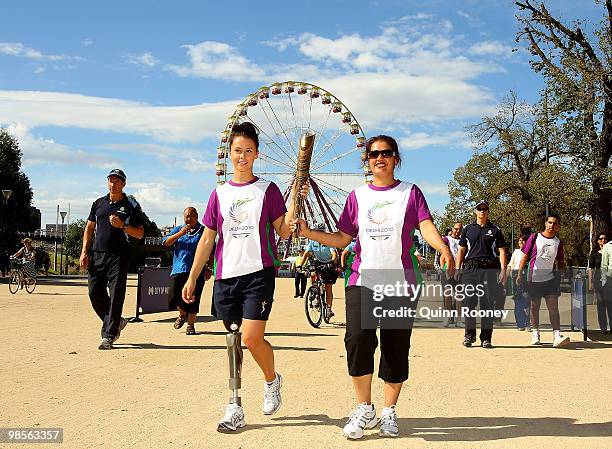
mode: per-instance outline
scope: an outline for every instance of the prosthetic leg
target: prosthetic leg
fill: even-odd
[[[239,395],[239,391],[241,388],[241,375],[243,356],[241,344],[241,332],[239,331],[241,323],[241,320],[237,321],[224,321],[224,325],[229,332],[226,335],[226,344],[228,352],[229,370],[229,388],[232,394],[228,402],[241,406],[241,399]]]
[[[241,334],[239,331],[242,320],[232,321],[224,321],[224,325],[228,331],[226,335],[226,344],[228,353],[229,371],[229,387],[231,391],[231,396],[227,405],[225,415],[222,420],[218,423],[217,430],[220,432],[232,432],[240,428],[245,426],[244,413],[241,406],[241,399],[239,395],[239,391],[241,387],[241,374],[243,355],[241,344]]]

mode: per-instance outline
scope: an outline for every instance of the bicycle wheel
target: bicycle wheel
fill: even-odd
[[[37,282],[37,278],[35,277],[25,277],[24,280],[25,288],[28,293],[33,293],[36,287]]]
[[[318,328],[322,322],[323,316],[323,312],[321,303],[320,292],[319,288],[316,286],[310,286],[307,291],[305,298],[305,310],[307,319],[311,326]]]
[[[12,271],[9,276],[9,290],[12,294],[16,294],[19,288],[19,275],[16,271]]]

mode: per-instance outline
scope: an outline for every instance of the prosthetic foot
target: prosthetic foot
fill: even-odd
[[[241,399],[239,395],[239,391],[241,387],[241,374],[243,355],[241,344],[241,333],[239,332],[241,321],[235,322],[223,322],[229,332],[226,335],[226,344],[228,352],[229,370],[229,386],[231,394],[224,417],[218,424],[217,430],[221,432],[234,431],[241,427],[245,427],[244,413],[241,404]]]

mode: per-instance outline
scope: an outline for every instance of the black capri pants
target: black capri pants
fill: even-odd
[[[169,300],[169,310],[176,310],[178,306],[185,312],[189,314],[197,314],[199,311],[199,307],[202,293],[205,281],[203,273],[197,280],[194,292],[195,301],[192,303],[186,303],[182,298],[182,290],[189,276],[189,273],[178,273],[170,277]]]
[[[374,354],[378,345],[377,328],[365,328],[362,324],[362,309],[364,298],[371,297],[373,293],[364,287],[358,286],[350,286],[345,289],[346,321],[345,345],[347,356],[347,361],[349,376],[356,377],[374,373]],[[381,327],[380,332],[380,346],[381,354],[378,372],[378,377],[388,383],[400,383],[406,381],[409,376],[409,353],[412,328],[393,329]],[[365,308],[370,306],[366,303]]]

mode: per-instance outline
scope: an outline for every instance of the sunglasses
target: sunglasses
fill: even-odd
[[[476,208],[477,211],[486,212],[490,211],[489,210],[489,208],[482,208],[478,207],[480,208]]]
[[[598,240],[604,240],[605,242],[606,238],[605,236],[603,237],[599,237]]]
[[[385,149],[387,150],[373,150],[369,151],[367,155],[369,159],[377,159],[379,155],[383,155],[381,156],[386,159],[396,156],[396,152],[394,150],[390,149]]]

